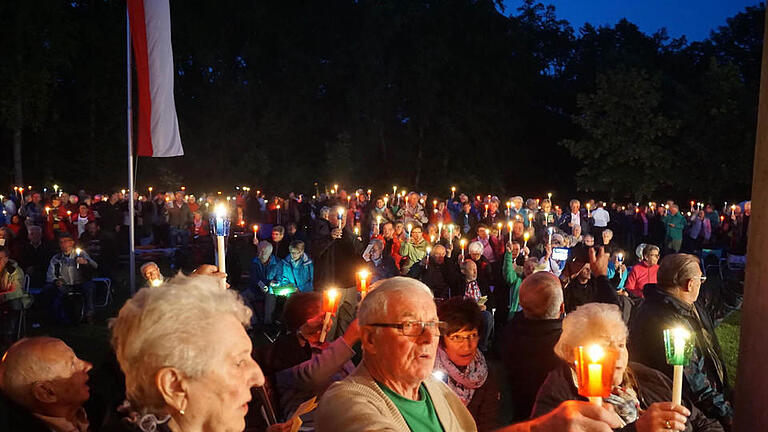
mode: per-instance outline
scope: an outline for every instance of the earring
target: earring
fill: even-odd
[[[179,409],[179,413],[182,415],[186,414],[185,413],[185,412],[182,408],[180,411]]]

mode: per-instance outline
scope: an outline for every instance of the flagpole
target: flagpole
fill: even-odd
[[[128,161],[129,208],[129,231],[128,235],[129,239],[129,286],[131,297],[135,292],[135,250],[134,237],[135,233],[134,184],[133,150],[132,141],[132,82],[131,53],[131,43],[130,20],[128,11],[128,7],[126,4],[126,81],[127,95],[126,99],[127,103],[127,139]]]

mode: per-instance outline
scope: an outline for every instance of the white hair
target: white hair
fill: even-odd
[[[140,273],[143,274],[146,269],[153,266],[159,269],[158,265],[154,262],[151,261],[147,262],[140,267]]]
[[[110,322],[113,348],[126,379],[126,396],[141,412],[155,412],[164,406],[164,401],[156,386],[154,377],[161,368],[168,367],[176,368],[189,378],[198,378],[216,366],[212,362],[219,347],[201,334],[221,320],[222,315],[232,315],[245,326],[249,324],[252,313],[235,291],[222,289],[218,278],[207,276],[186,276],[179,274],[160,287],[144,287],[121,308],[117,317]]]
[[[372,288],[360,304],[357,316],[360,324],[362,326],[374,323],[387,315],[388,303],[390,297],[395,294],[400,293],[407,296],[411,296],[421,293],[429,296],[430,300],[434,298],[432,292],[426,285],[419,281],[411,278],[398,276],[377,282]]]
[[[468,249],[469,254],[476,253],[482,254],[484,249],[484,247],[482,243],[478,241],[474,241],[469,244]]]
[[[257,254],[260,258],[263,255],[271,255],[273,251],[273,247],[271,243],[265,240],[263,240],[258,243],[257,248]]]
[[[622,319],[621,313],[617,305],[602,303],[589,303],[579,307],[573,312],[566,316],[562,324],[562,333],[554,349],[556,355],[570,364],[574,359],[574,348],[596,342],[602,339],[612,339],[621,338],[626,339],[628,332],[627,326]]]

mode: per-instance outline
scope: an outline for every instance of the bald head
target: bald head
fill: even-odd
[[[526,277],[523,281],[520,287],[520,304],[523,310],[524,316],[529,319],[535,319],[539,320],[559,318],[563,301],[563,297],[562,286],[558,278],[549,272],[538,272]]]
[[[79,409],[89,397],[88,378],[87,372],[92,368],[91,364],[78,358],[69,346],[59,339],[47,337],[24,338],[11,346],[4,356],[0,368],[0,388],[9,398],[33,412],[44,415],[64,417],[68,413]]]

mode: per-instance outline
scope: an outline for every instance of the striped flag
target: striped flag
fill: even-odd
[[[171,39],[169,0],[128,0],[127,2],[137,79],[138,107],[137,154],[141,156],[158,157],[170,157],[183,155],[174,98],[174,69]]]

